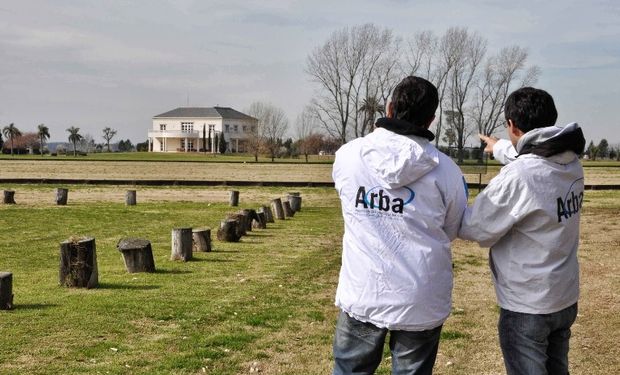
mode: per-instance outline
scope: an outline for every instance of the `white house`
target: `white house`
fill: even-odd
[[[217,152],[215,141],[216,135],[219,140],[223,136],[227,144],[227,152],[246,152],[245,140],[256,131],[258,120],[252,117],[228,107],[180,107],[173,110],[154,116],[152,120],[152,129],[148,132],[149,152],[188,152],[209,150],[213,152]],[[209,137],[211,142],[210,147],[204,144],[209,142]]]

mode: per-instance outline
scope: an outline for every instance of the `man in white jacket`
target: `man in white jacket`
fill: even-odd
[[[345,227],[341,268],[335,303],[341,310],[338,320],[334,342],[334,374],[372,374],[381,362],[383,346],[389,332],[393,374],[431,374],[436,357],[441,329],[451,310],[452,268],[450,243],[456,236],[467,203],[466,186],[459,168],[451,159],[440,152],[430,142],[435,137],[428,129],[433,119],[438,103],[437,89],[429,82],[421,78],[411,76],[404,79],[394,90],[386,117],[378,120],[372,133],[343,145],[337,152],[333,168],[333,179],[340,198]]]
[[[546,91],[527,87],[514,92],[506,99],[505,114],[510,142],[482,136],[487,145],[485,151],[492,152],[501,163],[508,163],[476,198],[472,206],[466,210],[458,237],[476,241],[482,246],[490,247],[489,261],[498,302],[501,308],[498,326],[501,349],[508,374],[568,374],[568,357],[570,329],[576,317],[579,291],[579,272],[577,256],[580,213],[584,195],[583,170],[577,156],[584,151],[585,141],[582,131],[575,122],[563,128],[554,126],[558,114],[552,98]]]

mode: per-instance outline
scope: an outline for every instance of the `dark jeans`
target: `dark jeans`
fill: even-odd
[[[350,317],[346,313],[341,312],[338,319],[333,347],[333,351],[335,363],[333,375],[352,374],[373,374],[381,362],[385,340],[388,333],[390,334],[389,344],[392,356],[392,374],[396,375],[413,374],[431,374],[436,357],[440,338],[441,326],[431,330],[415,332],[411,331],[391,331],[387,329],[379,328],[369,323],[364,323]]]
[[[508,375],[518,375],[522,374],[535,375],[543,374],[560,375],[568,374],[568,360],[570,329],[577,316],[577,303],[559,312],[548,314],[531,314],[519,313],[501,309],[498,327],[500,342]]]

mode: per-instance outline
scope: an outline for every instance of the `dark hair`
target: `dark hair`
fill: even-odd
[[[510,94],[506,100],[504,112],[506,120],[512,120],[517,128],[524,132],[527,132],[533,129],[551,126],[555,125],[558,115],[552,96],[544,90],[528,87],[523,87]]]
[[[404,120],[418,126],[425,126],[432,120],[438,105],[438,92],[436,87],[430,82],[422,78],[413,76],[409,76],[404,79],[394,88],[392,96],[393,113],[393,117],[399,119]]]

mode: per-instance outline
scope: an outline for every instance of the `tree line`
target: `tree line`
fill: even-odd
[[[315,95],[308,108],[326,132],[344,143],[353,138],[364,136],[371,130],[377,116],[384,116],[389,97],[396,84],[405,76],[416,75],[429,80],[438,88],[440,102],[438,114],[434,127],[436,146],[440,139],[462,151],[467,140],[474,132],[491,135],[503,124],[503,104],[508,94],[516,88],[534,84],[540,73],[540,68],[527,64],[528,52],[525,48],[515,45],[508,46],[494,52],[489,52],[487,39],[463,27],[451,27],[440,36],[431,31],[421,31],[406,38],[396,36],[392,30],[369,24],[336,30],[323,44],[315,48],[307,57],[306,72],[315,84]]]
[[[30,152],[43,155],[50,152],[46,147],[46,143],[50,137],[49,127],[44,124],[38,124],[36,132],[23,132],[12,123],[2,128],[0,135],[0,149],[3,153],[12,154],[25,154]],[[107,152],[111,152],[111,141],[117,133],[117,130],[107,127],[102,130],[103,143],[96,143],[93,137],[89,134],[82,134],[79,127],[71,126],[65,130],[68,134],[67,139],[72,146],[72,151],[75,157],[76,155],[91,152],[100,152],[104,151],[104,145]],[[132,151],[135,147],[128,138],[127,140],[120,140],[117,145],[118,151]],[[57,146],[57,152],[62,153],[67,153],[63,146]]]

